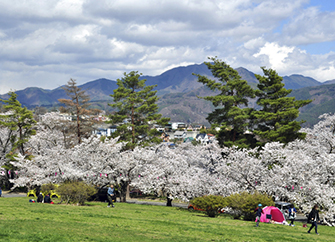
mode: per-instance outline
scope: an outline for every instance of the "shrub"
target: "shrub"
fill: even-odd
[[[233,194],[228,197],[226,197],[227,206],[233,209],[233,214],[235,219],[239,219],[239,218],[243,217],[244,220],[248,220],[250,221],[255,219],[255,214],[254,209],[259,205],[257,204],[262,204],[264,208],[264,206],[274,206],[274,203],[271,197],[270,198],[267,194],[257,193],[259,192],[251,193],[243,192],[239,194]]]
[[[62,201],[64,201],[64,199],[67,204],[70,203],[76,203],[80,205],[84,205],[85,201],[87,201],[88,198],[96,193],[96,188],[91,185],[89,185],[83,182],[73,181],[69,182],[67,182],[60,185],[57,189],[57,193],[62,197]]]
[[[54,184],[50,183],[46,184],[43,184],[41,187],[40,192],[45,195],[50,194],[52,190],[55,190],[56,188],[56,186]],[[38,195],[37,193],[36,195]]]
[[[218,214],[219,209],[220,209],[227,206],[225,199],[221,196],[209,195],[208,196],[204,196],[196,198],[194,198],[191,202],[194,206],[200,209],[205,210],[207,215],[210,217],[216,217]]]

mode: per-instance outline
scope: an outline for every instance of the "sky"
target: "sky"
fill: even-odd
[[[261,74],[261,66],[274,69],[282,76],[296,74],[312,77],[321,82],[335,79],[335,1],[329,0],[147,0],[0,0],[0,94],[30,87],[38,87],[46,89],[54,89],[67,83],[70,78],[76,79],[79,85],[100,78],[115,80],[123,77],[125,72],[138,71],[144,75],[155,76],[175,67],[203,63],[207,58],[216,56],[234,68],[243,67],[255,73]]]

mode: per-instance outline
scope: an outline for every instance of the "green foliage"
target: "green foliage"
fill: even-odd
[[[0,101],[6,104],[3,108],[7,113],[4,115],[0,115],[0,125],[8,128],[12,131],[14,131],[11,136],[10,141],[12,145],[11,153],[6,157],[14,161],[15,154],[16,149],[23,155],[27,155],[24,148],[24,144],[28,141],[31,136],[37,134],[33,127],[36,123],[33,117],[33,112],[29,110],[25,107],[22,107],[21,103],[17,99],[17,95],[13,92],[9,92],[10,98],[7,100],[0,99]]]
[[[5,113],[0,115],[0,126],[9,130],[8,135],[3,137],[1,141],[2,145],[2,155],[1,159],[4,161],[4,165],[2,167],[6,169],[4,180],[4,186],[9,188],[13,185],[8,180],[14,178],[14,174],[13,170],[17,168],[10,162],[15,162],[18,154],[19,153],[27,159],[31,159],[31,154],[25,149],[25,145],[28,141],[31,136],[36,134],[34,127],[36,123],[33,116],[33,112],[29,110],[25,107],[22,107],[21,103],[17,100],[17,95],[13,92],[9,92],[9,99],[7,100],[0,99],[5,105],[2,106],[2,108]],[[9,175],[8,171],[12,171]]]
[[[46,195],[51,193],[51,191],[56,189],[56,186],[54,184],[50,183],[48,184],[43,184],[41,187],[40,191],[41,193]]]
[[[129,73],[125,73],[123,78],[117,80],[118,88],[114,90],[114,94],[109,95],[113,98],[114,103],[109,105],[117,109],[116,113],[110,116],[111,121],[108,123],[119,124],[117,131],[113,133],[113,137],[120,136],[120,141],[127,142],[125,149],[133,149],[135,146],[140,145],[146,146],[152,142],[157,142],[157,140],[151,140],[157,135],[156,130],[152,129],[152,124],[157,124],[163,127],[168,123],[169,118],[162,118],[160,113],[158,115],[158,107],[156,103],[158,100],[156,93],[158,91],[152,91],[157,85],[149,86],[145,86],[146,79],[140,80],[140,73],[133,71]],[[128,122],[123,122],[128,119]]]
[[[239,218],[243,217],[244,220],[248,220],[250,221],[254,219],[255,218],[255,214],[254,209],[257,208],[258,204],[262,204],[264,206],[274,206],[274,202],[273,202],[272,198],[265,194],[258,193],[258,192],[253,193],[241,192],[243,193],[239,193],[233,194],[228,197],[226,197],[227,207],[233,208],[234,212],[234,218],[240,219]]]
[[[202,99],[212,102],[215,108],[213,112],[208,115],[207,120],[212,124],[221,127],[221,131],[217,137],[220,145],[229,146],[235,145],[240,146],[250,145],[246,143],[246,140],[243,135],[246,128],[251,124],[248,123],[252,109],[248,108],[248,98],[254,98],[254,90],[248,85],[247,81],[241,79],[237,71],[230,67],[229,65],[215,57],[216,58],[209,58],[212,62],[204,62],[210,70],[215,79],[215,80],[210,79],[206,76],[195,74],[198,78],[198,81],[205,85],[214,92],[219,92],[219,95],[202,97]]]
[[[96,193],[96,188],[83,182],[76,181],[72,181],[70,182],[66,182],[60,185],[56,190],[58,194],[62,197],[62,200],[65,200],[66,204],[71,203],[75,203],[80,205],[84,205],[85,201],[87,201],[88,198]]]
[[[253,119],[257,125],[257,128],[252,132],[259,137],[262,143],[278,141],[284,143],[290,142],[298,138],[301,139],[305,138],[306,134],[300,132],[302,121],[294,121],[299,115],[299,109],[313,101],[311,100],[297,100],[293,97],[286,97],[291,93],[291,89],[288,90],[284,88],[283,78],[278,75],[275,70],[262,68],[265,76],[255,75],[259,82],[258,89],[255,93],[258,98],[257,103],[261,108],[261,110],[252,112]]]
[[[219,209],[226,207],[227,205],[225,198],[221,196],[209,195],[205,196],[199,197],[193,199],[191,202],[191,204],[200,209],[201,209],[205,210],[207,215],[210,217],[216,217],[218,214]]]

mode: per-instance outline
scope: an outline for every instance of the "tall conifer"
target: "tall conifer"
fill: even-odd
[[[9,100],[0,99],[0,101],[4,103],[3,108],[5,113],[0,114],[0,126],[5,129],[8,129],[7,136],[1,138],[1,159],[5,159],[5,165],[2,167],[6,169],[5,180],[6,186],[9,186],[9,179],[13,179],[15,166],[11,163],[16,160],[17,154],[19,153],[26,158],[30,159],[30,153],[25,149],[25,145],[28,141],[31,136],[36,134],[34,127],[36,123],[33,117],[33,112],[29,110],[25,107],[22,107],[21,103],[17,100],[17,94],[13,92],[9,92]]]
[[[71,123],[68,123],[64,126],[67,126],[66,130],[70,133],[76,132],[77,139],[78,143],[81,143],[82,137],[86,135],[90,135],[92,130],[93,121],[88,117],[93,111],[96,112],[96,110],[87,109],[90,105],[89,100],[90,102],[90,97],[85,93],[87,92],[76,85],[76,80],[71,78],[68,82],[69,83],[62,88],[66,93],[70,99],[58,99],[59,102],[65,105],[65,107],[61,107],[60,110],[61,112],[68,113],[72,115],[76,118],[76,127],[72,127]]]
[[[158,111],[158,107],[156,103],[158,98],[154,89],[157,85],[147,86],[145,85],[146,79],[140,80],[141,75],[136,71],[132,71],[129,73],[124,73],[124,77],[117,80],[118,88],[114,90],[114,94],[109,95],[113,98],[114,104],[108,104],[118,110],[110,116],[111,122],[109,123],[118,124],[117,131],[112,135],[115,137],[120,135],[120,141],[127,141],[126,149],[132,149],[137,145],[147,145],[153,142],[158,142],[161,140],[157,138],[157,130],[152,128],[154,124],[165,126],[169,120],[169,118],[161,118],[162,115],[157,113]]]
[[[311,100],[295,100],[295,97],[286,97],[293,90],[284,88],[283,78],[278,75],[275,70],[262,68],[264,76],[259,75],[255,75],[259,82],[258,87],[257,91],[256,89],[257,103],[262,109],[252,113],[256,123],[257,123],[257,128],[252,132],[258,136],[262,143],[266,142],[277,141],[284,143],[287,143],[298,138],[303,139],[306,134],[299,131],[303,122],[294,120],[299,116],[299,109],[313,101]]]
[[[253,109],[248,108],[248,98],[254,98],[254,90],[248,85],[247,81],[241,79],[237,71],[221,60],[213,57],[209,58],[212,62],[204,62],[211,71],[213,76],[216,79],[211,79],[206,76],[195,74],[198,78],[198,81],[206,85],[209,89],[218,93],[219,94],[213,96],[199,97],[205,100],[211,101],[215,107],[214,111],[208,115],[207,119],[214,127],[216,126],[220,127],[220,131],[217,137],[219,141],[220,145],[230,146],[235,145],[242,147],[247,147],[252,141],[248,140],[251,136],[246,135],[245,132],[249,124],[249,116],[252,110]]]

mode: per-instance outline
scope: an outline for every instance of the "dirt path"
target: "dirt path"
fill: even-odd
[[[27,196],[26,193],[20,193],[12,192],[4,191],[2,192],[2,196],[3,198],[10,197],[25,197]]]

